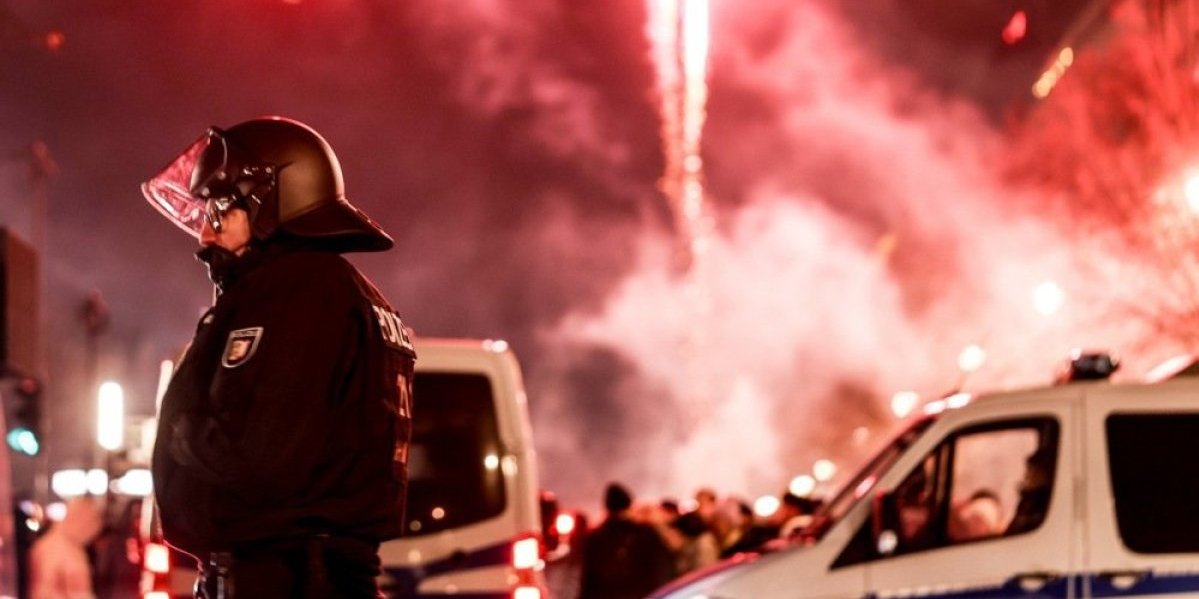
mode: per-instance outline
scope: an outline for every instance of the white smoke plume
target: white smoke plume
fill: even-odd
[[[818,3],[758,2],[752,8],[715,3],[713,95],[705,153],[712,188],[735,196],[714,198],[724,208],[719,218],[720,235],[706,257],[709,307],[697,317],[685,308],[692,289],[672,268],[671,240],[649,230],[643,238],[637,269],[619,285],[600,314],[572,314],[558,323],[551,336],[620,351],[651,393],[613,400],[626,413],[619,435],[634,449],[599,459],[582,444],[549,437],[549,472],[595,489],[604,476],[623,478],[648,495],[685,496],[704,485],[745,496],[777,492],[820,457],[832,457],[848,468],[865,447],[851,432],[865,426],[876,442],[897,424],[886,407],[892,392],[911,389],[931,400],[962,385],[973,391],[1047,383],[1073,347],[1127,349],[1144,333],[1110,318],[1112,305],[1124,299],[1118,263],[1111,262],[1100,240],[1068,240],[1043,216],[1013,209],[994,169],[1001,141],[992,124],[971,104],[921,89],[917,78],[868,54],[839,16]],[[1068,298],[1061,312],[1047,317],[1034,310],[1033,289],[1046,280],[1062,286]],[[984,347],[989,359],[980,371],[965,379],[957,368],[958,352],[971,343]],[[539,430],[554,428],[560,414],[538,420]],[[1132,369],[1150,364],[1159,355],[1131,359]],[[700,348],[690,343],[697,328],[709,342]],[[569,404],[579,399],[561,394],[554,399]]]

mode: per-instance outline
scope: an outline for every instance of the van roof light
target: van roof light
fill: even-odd
[[[1119,361],[1108,352],[1096,351],[1086,351],[1077,349],[1072,352],[1071,357],[1064,371],[1059,377],[1059,383],[1067,383],[1079,381],[1089,381],[1108,380],[1119,367]]]

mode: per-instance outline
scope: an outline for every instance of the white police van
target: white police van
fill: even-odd
[[[541,599],[546,596],[536,460],[521,371],[514,354],[505,342],[416,338],[415,343],[418,356],[413,398],[413,437],[409,452],[409,484],[404,537],[383,544],[380,551],[384,572],[381,585],[385,595],[403,597],[456,597],[460,599]]]
[[[1090,382],[970,398],[956,395],[932,404],[837,494],[800,538],[756,554],[744,554],[672,584],[652,595],[658,599],[759,599],[805,597],[934,598],[1199,596],[1199,377],[1180,376],[1155,384],[1119,385]]]

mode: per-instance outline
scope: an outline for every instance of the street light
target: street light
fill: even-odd
[[[109,473],[104,469],[94,468],[86,471],[85,477],[86,489],[89,494],[96,496],[107,496],[110,490],[109,483],[110,478]]]
[[[891,401],[891,409],[894,415],[899,418],[903,418],[909,415],[919,401],[919,395],[912,391],[900,391],[893,395]]]
[[[119,450],[123,446],[124,429],[124,396],[122,387],[117,383],[110,381],[101,384],[98,396],[97,427],[97,439],[100,446],[108,452]]]
[[[772,495],[766,495],[758,498],[754,503],[752,508],[755,515],[761,518],[768,518],[778,511],[781,503],[779,499]]]
[[[1061,308],[1065,301],[1065,292],[1053,281],[1045,281],[1037,286],[1034,291],[1034,307],[1041,314],[1045,316],[1052,316]]]
[[[964,348],[960,353],[958,357],[958,364],[960,371],[964,374],[970,374],[982,367],[986,359],[986,353],[984,349],[978,345],[973,344]]]
[[[87,475],[85,471],[81,469],[68,469],[54,472],[51,478],[51,488],[58,497],[63,498],[70,498],[83,495],[87,492]]]
[[[1187,178],[1183,185],[1184,196],[1187,204],[1190,209],[1195,212],[1199,212],[1199,173],[1192,173]]]
[[[788,489],[790,493],[799,497],[808,497],[815,489],[816,485],[816,481],[811,475],[803,474],[794,478],[790,483]]]
[[[817,481],[826,482],[832,479],[835,475],[837,470],[835,464],[831,461],[827,459],[820,459],[814,463],[812,471],[814,477]]]

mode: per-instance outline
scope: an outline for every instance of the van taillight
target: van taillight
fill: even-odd
[[[512,564],[515,569],[520,570],[531,570],[536,568],[541,564],[540,543],[537,538],[531,537],[518,540],[513,544],[512,559]]]
[[[540,589],[536,587],[524,586],[516,588],[513,594],[512,599],[541,599],[542,595]]]
[[[156,543],[150,543],[145,546],[144,561],[144,569],[151,572],[161,574],[167,574],[170,570],[170,566],[169,549],[164,545]],[[146,599],[156,599],[147,593]]]
[[[516,586],[512,593],[512,599],[542,599],[542,591],[536,576],[536,571],[544,567],[542,559],[542,548],[540,539],[535,536],[530,536],[514,542],[512,548],[512,563],[516,576]]]

